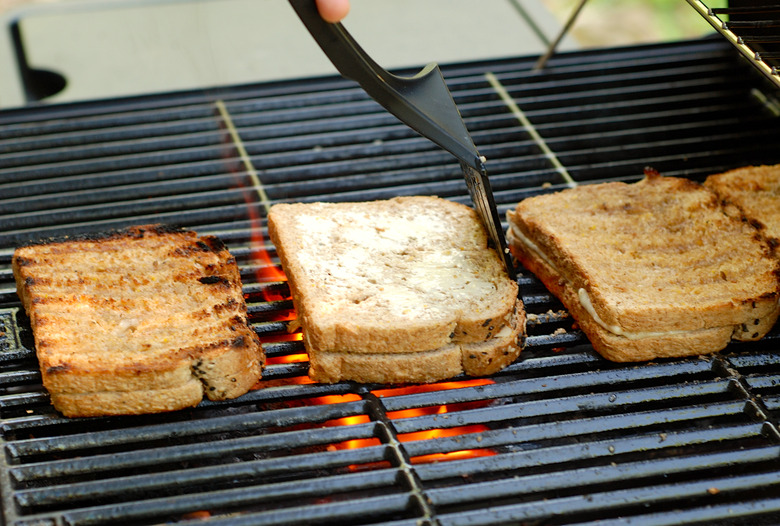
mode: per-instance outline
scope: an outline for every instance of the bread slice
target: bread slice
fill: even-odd
[[[231,399],[247,392],[260,378],[264,355],[257,336],[248,323],[239,272],[234,258],[217,238],[153,225],[136,227],[90,238],[59,241],[17,248],[12,263],[19,296],[30,319],[44,387],[49,391],[54,407],[68,417],[152,413],[198,405],[205,395],[211,400]]]
[[[726,215],[714,194],[691,180],[650,175],[636,184],[614,183],[586,185],[521,201],[508,216],[510,224],[508,239],[512,253],[563,302],[597,351],[608,359],[622,362],[703,354],[723,349],[731,339],[755,340],[764,336],[776,321],[780,307],[780,267],[752,225]]]
[[[450,378],[464,373],[471,376],[491,375],[515,361],[521,351],[525,324],[525,313],[520,302],[511,321],[490,338],[482,342],[468,343],[451,343],[434,350],[411,352],[391,352],[385,353],[324,351],[310,353],[310,376],[320,382],[327,383],[349,380],[364,383],[398,384],[409,383],[425,383]]]
[[[757,227],[772,245],[775,250],[780,246],[780,165],[749,166],[709,176],[703,185],[714,191],[722,201],[727,211],[738,217],[746,219]]]
[[[487,235],[472,208],[439,198],[416,196],[371,202],[343,203],[279,204],[271,207],[267,224],[289,282],[311,364],[310,376],[317,381],[333,382],[345,379],[387,383],[428,382],[450,377],[466,370],[461,361],[463,345],[480,345],[493,359],[487,373],[500,369],[502,362],[514,360],[520,352],[516,337],[525,332],[524,315],[518,317],[517,283],[509,278],[498,255],[487,247]]]

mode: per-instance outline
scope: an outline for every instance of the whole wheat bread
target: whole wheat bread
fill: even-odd
[[[762,165],[745,167],[709,176],[705,181],[704,185],[716,192],[723,203],[727,211],[738,217],[746,219],[757,227],[772,245],[775,250],[780,246],[780,165]]]
[[[491,374],[511,364],[521,351],[525,324],[525,311],[518,309],[512,320],[488,340],[472,343],[451,343],[434,350],[410,352],[389,352],[385,353],[324,351],[310,353],[310,376],[320,382],[330,383],[346,380],[368,383],[396,384],[405,383],[423,383],[453,377],[463,373],[472,376],[482,376]]]
[[[518,341],[526,328],[524,313],[517,297],[517,283],[509,278],[498,255],[487,247],[487,236],[473,209],[444,199],[418,196],[359,203],[278,204],[271,208],[268,219],[269,231],[288,279],[310,361],[310,376],[317,381],[328,382],[347,380],[388,383],[431,382],[473,370],[488,374],[515,360],[520,350]],[[487,365],[469,367],[470,345],[479,346],[479,355]]]
[[[18,294],[31,321],[43,382],[56,409],[68,416],[86,416],[151,413],[174,410],[198,404],[204,395],[213,400],[233,398],[247,392],[258,381],[265,358],[259,340],[248,322],[237,263],[220,241],[212,236],[198,237],[195,233],[150,225],[88,238],[45,243],[17,248],[12,259]]]
[[[582,186],[524,200],[508,216],[510,224],[508,235],[511,252],[563,302],[598,352],[614,361],[632,361],[710,353],[724,348],[731,339],[754,340],[764,336],[778,318],[780,290],[778,262],[771,257],[769,248],[749,223],[727,216],[713,192],[690,180],[652,175],[632,185],[618,182]]]

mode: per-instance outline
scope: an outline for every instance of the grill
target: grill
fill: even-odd
[[[718,355],[626,365],[605,362],[595,353],[557,300],[530,274],[520,269],[521,294],[529,313],[528,344],[519,360],[492,378],[458,378],[424,387],[309,383],[303,343],[286,329],[295,315],[274,251],[264,234],[266,206],[277,201],[362,200],[430,193],[468,204],[468,192],[456,161],[397,122],[348,80],[330,77],[0,112],[0,423],[2,430],[0,485],[4,523],[10,526],[193,523],[216,525],[301,524],[773,524],[780,520],[780,332],[776,328],[761,342],[734,344]],[[208,402],[171,414],[68,420],[54,413],[40,384],[28,322],[15,294],[9,259],[15,246],[43,236],[67,235],[160,221],[220,236],[239,260],[252,324],[264,343],[270,361],[259,388],[232,402]],[[648,165],[667,175],[696,179],[743,164],[780,163],[780,120],[774,88],[721,38],[559,54],[541,71],[534,71],[535,56],[444,66],[444,74],[480,152],[485,154],[501,216],[520,199],[577,183],[638,179]]]
[[[688,0],[689,4],[703,16],[710,24],[739,50],[757,69],[765,74],[776,86],[780,87],[780,38],[777,34],[777,29],[780,25],[780,5],[767,0],[730,0],[727,7],[710,8],[701,0]]]

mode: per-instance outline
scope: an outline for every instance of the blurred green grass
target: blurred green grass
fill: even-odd
[[[700,37],[712,33],[714,28],[684,0],[588,0],[570,31],[570,35],[583,47],[597,47],[687,39]],[[562,24],[576,8],[579,0],[541,0]],[[722,7],[727,4],[727,0],[703,0],[708,7]]]

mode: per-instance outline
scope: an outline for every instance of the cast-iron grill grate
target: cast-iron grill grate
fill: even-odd
[[[287,330],[295,315],[274,249],[265,237],[266,206],[281,201],[370,199],[428,193],[467,203],[469,198],[457,162],[389,116],[351,82],[331,77],[0,112],[0,422],[2,433],[0,484],[4,523],[9,525],[194,524],[587,524],[772,524],[780,520],[780,365],[777,328],[760,342],[733,345],[717,355],[622,366],[599,358],[557,300],[531,274],[521,271],[518,279],[529,315],[527,347],[519,360],[491,378],[459,378],[426,386],[320,385],[307,381],[307,358],[298,335]],[[28,321],[16,297],[10,261],[14,247],[34,239],[96,231],[151,222],[165,222],[221,236],[239,262],[252,325],[263,341],[270,361],[259,388],[237,399],[161,415],[68,420],[54,412],[40,383]],[[698,179],[743,164],[780,163],[780,119],[773,110],[774,91],[719,38],[563,54],[553,57],[543,72],[532,72],[535,56],[444,66],[447,81],[481,152],[485,154],[501,216],[523,197],[589,182],[638,179],[648,165],[664,174]]]

